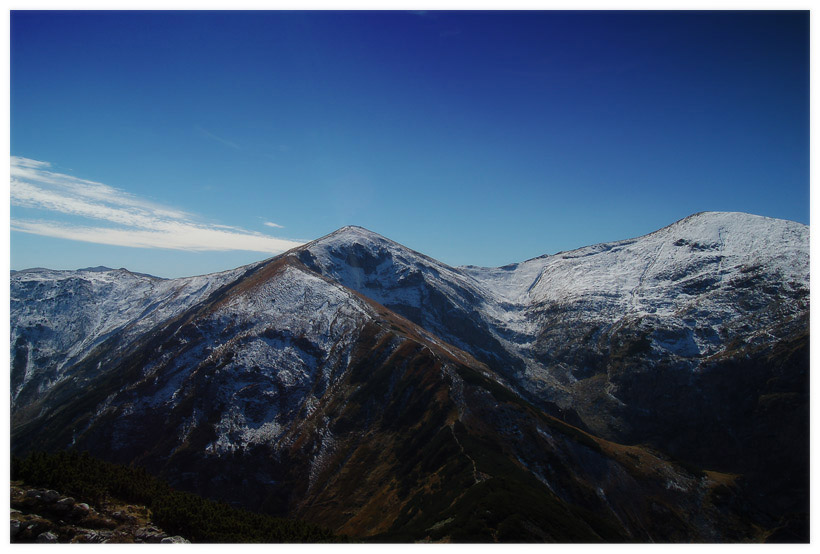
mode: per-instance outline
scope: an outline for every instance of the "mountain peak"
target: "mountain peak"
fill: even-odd
[[[718,226],[735,228],[752,227],[761,227],[759,226],[771,227],[772,225],[799,228],[807,226],[798,222],[752,214],[743,212],[723,211],[703,211],[695,213],[680,220],[660,230],[683,227],[714,226]]]
[[[100,265],[98,266],[81,268],[76,271],[100,272],[104,272],[113,271],[113,268],[112,268],[105,266]],[[123,269],[125,268],[120,268]]]
[[[671,240],[718,245],[725,256],[732,253],[742,256],[751,251],[781,252],[783,248],[791,248],[802,245],[808,238],[809,229],[807,225],[798,222],[739,212],[712,212],[696,213],[646,236],[649,237],[664,237]]]
[[[337,233],[342,232],[351,232],[364,231],[369,233],[371,231],[362,226],[356,225],[346,225],[334,231]]]
[[[322,238],[343,236],[346,237],[364,237],[374,239],[389,240],[383,236],[368,229],[361,226],[353,225],[346,225],[327,235]]]
[[[399,245],[393,241],[379,234],[360,226],[352,225],[347,225],[336,230],[324,236],[307,243],[295,250],[300,251],[315,251],[318,249],[344,250],[351,246],[358,244],[370,248],[397,247]]]

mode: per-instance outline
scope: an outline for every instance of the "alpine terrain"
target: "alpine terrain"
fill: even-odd
[[[255,511],[316,523],[354,540],[396,541],[617,542],[673,542],[808,541],[809,426],[809,228],[802,224],[739,213],[698,213],[648,235],[545,256],[499,268],[451,267],[360,227],[348,227],[270,259],[223,273],[171,280],[106,268],[65,271],[31,269],[11,274],[11,354],[12,454],[77,449],[107,461],[138,466],[179,488]]]

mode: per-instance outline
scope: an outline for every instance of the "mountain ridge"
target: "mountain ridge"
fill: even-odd
[[[776,222],[783,222],[800,228],[809,229],[808,225],[796,221],[785,219],[739,212],[715,211],[700,211],[685,217],[654,231],[633,237],[611,241],[605,241],[573,249],[543,254],[518,262],[513,262],[498,266],[483,266],[471,264],[452,266],[444,264],[454,269],[504,269],[541,259],[567,254],[591,248],[607,245],[615,245],[648,237],[677,227],[689,221],[704,217],[734,215]],[[365,236],[369,235],[396,244],[400,244],[387,237],[360,225],[348,224],[299,246],[295,247],[276,256],[283,255],[304,249],[309,246],[334,236],[357,233]],[[11,273],[36,272],[40,271],[55,272],[80,272],[84,271],[103,272],[118,271],[116,269],[101,265],[71,270],[35,267],[16,270],[12,269]],[[189,279],[197,276],[164,278],[145,273],[133,271],[123,267],[118,269],[134,274],[159,279],[172,280]],[[422,257],[442,263],[421,252],[402,246],[407,249]],[[224,270],[198,276],[204,276],[223,273],[231,270]],[[251,266],[262,262],[254,262],[246,266]]]
[[[642,237],[596,245],[497,268],[451,267],[360,227],[348,226],[265,261],[206,276],[157,281],[136,274],[107,272],[15,273],[12,277],[12,445],[18,454],[32,448],[83,448],[102,453],[112,461],[136,461],[185,489],[269,511],[333,523],[335,530],[357,536],[466,540],[471,517],[484,522],[470,532],[486,541],[517,535],[532,540],[759,540],[783,526],[802,538],[801,513],[807,513],[808,410],[808,228],[796,223],[735,213],[700,213]],[[537,509],[520,511],[529,489]],[[672,511],[655,513],[647,499]],[[564,536],[557,520],[575,530]],[[708,516],[688,521],[699,509]]]

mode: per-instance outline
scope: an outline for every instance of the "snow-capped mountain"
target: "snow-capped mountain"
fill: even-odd
[[[521,389],[532,393],[530,400],[555,402],[562,410],[578,410],[577,395],[589,393],[588,378],[606,372],[615,345],[636,342],[644,357],[694,373],[741,340],[748,347],[768,344],[806,326],[809,283],[808,226],[743,213],[699,213],[644,237],[587,247],[500,268],[449,267],[366,230],[349,226],[292,252],[309,267],[381,303],[480,359]],[[607,432],[599,414],[581,413],[581,420],[597,432]],[[621,407],[610,391],[600,394]]]
[[[776,320],[783,312],[771,313],[764,308],[774,302],[793,315],[806,310],[809,278],[808,226],[742,213],[699,213],[644,237],[587,247],[500,268],[450,267],[364,229],[349,226],[297,250],[300,259],[312,269],[379,302],[467,350],[478,354],[484,345],[468,335],[485,331],[508,350],[527,360],[544,330],[543,313],[560,308],[564,318],[567,310],[580,311],[603,326],[634,320],[662,322],[666,329],[654,332],[652,348],[685,358],[703,358],[720,351],[730,330],[748,342],[765,341],[768,331],[745,322],[752,313],[758,318]],[[475,321],[475,329],[464,330],[445,321],[452,310]],[[497,355],[497,349],[491,348],[489,358]],[[435,310],[441,302],[447,309]]]
[[[12,451],[74,447],[91,450],[113,460],[135,461],[189,489],[256,508],[304,517],[357,536],[459,538],[459,528],[484,510],[495,515],[484,526],[496,540],[510,529],[532,540],[746,540],[802,536],[808,474],[808,226],[739,213],[701,213],[642,237],[541,257],[501,268],[451,267],[359,227],[347,227],[270,260],[218,274],[170,281],[102,267],[72,272],[30,270],[11,274]],[[517,498],[510,507],[496,496],[500,489]]]

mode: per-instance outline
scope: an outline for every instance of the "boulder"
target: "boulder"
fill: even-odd
[[[22,523],[22,528],[27,530],[27,532],[33,536],[41,534],[48,531],[53,528],[53,524],[49,521],[36,515],[29,515],[27,520]]]
[[[83,517],[89,514],[91,510],[90,506],[86,503],[76,503],[73,507],[71,514],[75,517]]]
[[[10,522],[10,539],[13,541],[16,536],[23,528],[22,522],[13,518]]]
[[[167,537],[167,535],[156,527],[154,526],[146,526],[138,529],[135,534],[135,539],[142,542],[149,543],[160,543],[162,539]]]
[[[54,505],[54,510],[60,513],[67,513],[72,510],[75,504],[75,500],[70,497],[65,497],[57,501]]]
[[[160,542],[162,544],[190,544],[190,541],[180,536],[173,536],[169,537],[162,538]]]
[[[122,522],[133,523],[137,520],[135,517],[123,511],[116,511],[111,514],[112,518],[116,520]]]
[[[111,531],[88,530],[75,536],[72,542],[79,543],[102,543],[108,540],[112,535]]]
[[[46,531],[38,535],[36,539],[36,543],[57,543],[57,538],[58,538],[56,534],[50,531]]]

